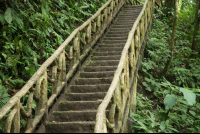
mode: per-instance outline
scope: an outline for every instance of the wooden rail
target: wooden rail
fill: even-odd
[[[98,108],[96,116],[95,130],[93,131],[96,133],[102,133],[113,132],[117,133],[126,131],[127,119],[129,114],[129,110],[135,112],[136,108],[136,95],[137,75],[137,71],[136,64],[138,64],[140,57],[140,50],[142,45],[145,41],[145,36],[148,32],[148,28],[152,22],[152,15],[154,11],[155,0],[146,0],[141,11],[130,32],[126,43],[121,55],[121,58],[116,71],[115,72],[112,82],[106,95],[104,99]],[[108,119],[106,116],[106,110],[109,104],[111,102],[111,106]]]
[[[37,125],[41,120],[45,122],[48,118],[48,109],[53,103],[55,99],[59,94],[68,81],[73,75],[76,70],[81,67],[81,63],[87,55],[90,50],[97,41],[99,39],[122,6],[128,1],[126,0],[108,0],[108,2],[101,7],[95,14],[78,28],[73,31],[70,35],[60,46],[54,53],[51,57],[46,60],[37,71],[22,88],[19,92],[12,97],[0,110],[0,120],[8,114],[5,125],[4,130],[5,133],[11,133],[9,132],[20,133],[20,116],[27,119],[27,127],[25,132],[29,133],[33,132]],[[20,100],[26,95],[28,95],[28,99],[26,108],[20,104]],[[52,94],[48,99],[48,83],[52,83]],[[32,118],[33,113],[32,110],[32,105],[34,99],[36,102],[35,116]],[[69,71],[67,73],[66,65],[67,63],[69,67]]]

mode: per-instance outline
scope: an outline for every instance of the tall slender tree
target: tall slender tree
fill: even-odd
[[[168,71],[171,65],[172,60],[173,58],[174,46],[176,31],[177,27],[178,13],[178,0],[175,0],[175,8],[174,13],[175,11],[174,15],[175,14],[174,18],[173,27],[173,31],[171,37],[170,47],[171,53],[170,60],[169,58],[166,64],[164,69],[162,70],[160,74],[160,78],[162,78]]]
[[[191,49],[195,51],[197,51],[198,43],[199,39],[198,41],[197,36],[199,28],[199,13],[198,15],[200,8],[200,0],[197,0],[196,7],[195,19],[194,30],[193,36],[192,47]],[[195,56],[194,54],[193,57]]]
[[[165,0],[164,9],[164,14],[167,16],[171,16],[172,14],[171,13],[172,9],[175,9],[175,1],[177,0]]]

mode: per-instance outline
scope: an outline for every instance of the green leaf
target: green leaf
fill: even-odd
[[[3,26],[5,24],[4,15],[2,14],[0,14],[0,20]]]
[[[3,53],[2,52],[2,55],[6,60],[7,56],[7,55]]]
[[[184,120],[188,117],[185,115],[183,115],[181,116],[182,120]]]
[[[182,57],[179,53],[177,57],[180,59],[182,59]]]
[[[147,83],[146,82],[142,82],[143,86],[148,87]]]
[[[6,21],[10,24],[12,21],[12,13],[11,8],[7,8],[7,9],[4,16]]]
[[[19,46],[21,50],[23,45],[21,39],[19,42]]]
[[[163,130],[164,130],[166,126],[165,125],[165,121],[162,121],[160,125],[160,129]]]
[[[178,98],[174,95],[168,95],[170,94],[166,95],[165,100],[164,98],[165,109],[167,110],[173,107],[177,99]]]
[[[189,113],[194,116],[197,114],[195,112],[190,110]]]
[[[142,122],[138,121],[137,121],[140,125],[141,127],[140,128],[145,130],[149,133],[154,133],[146,127]]]
[[[23,28],[23,24],[24,26],[23,22],[19,17],[15,16],[15,19],[18,24],[20,28]]]
[[[187,100],[189,105],[191,105],[195,104],[196,100],[196,94],[192,91],[185,88],[180,88],[180,91],[183,92],[185,100],[186,99]]]

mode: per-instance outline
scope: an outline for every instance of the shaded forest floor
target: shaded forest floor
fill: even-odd
[[[169,44],[171,37],[173,21],[173,17],[163,17],[164,15],[161,10],[157,10],[155,15],[155,19],[152,27],[151,34],[148,40],[144,53],[144,57],[141,68],[139,71],[139,76],[137,90],[137,110],[136,114],[130,113],[133,118],[133,124],[132,126],[135,132],[148,132],[146,133],[155,132],[153,133],[162,132],[177,132],[181,133],[192,132],[200,132],[200,72],[200,53],[192,51],[191,49],[193,33],[191,18],[193,15],[193,11],[184,10],[179,12],[178,26],[175,41],[175,47],[173,60],[170,69],[166,75],[166,76],[161,79],[158,77],[160,72],[162,71],[167,61],[170,56],[170,49]],[[191,54],[197,54],[197,58],[191,58]]]

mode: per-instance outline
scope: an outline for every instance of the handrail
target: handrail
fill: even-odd
[[[70,35],[60,46],[53,54],[50,58],[48,58],[21,89],[21,90],[12,97],[0,110],[0,120],[11,110],[15,112],[10,112],[6,121],[6,126],[3,132],[10,132],[11,128],[11,124],[14,124],[12,130],[14,132],[20,132],[20,114],[25,118],[27,118],[27,128],[26,132],[32,132],[40,121],[44,115],[48,120],[48,109],[65,85],[70,78],[78,67],[81,66],[81,61],[85,58],[87,54],[93,46],[101,36],[109,24],[126,1],[127,0],[108,0],[108,2],[103,5],[94,15],[79,27],[73,31]],[[27,102],[27,114],[23,107],[20,103],[20,99],[27,93],[29,94],[29,98]],[[52,83],[52,95],[48,100],[47,93],[47,82]],[[36,102],[35,118],[32,120],[32,110],[31,106],[33,101],[34,98]],[[66,59],[69,60],[69,71],[66,75]],[[47,73],[47,68],[51,66],[51,79]],[[70,48],[68,53],[65,52],[66,47],[68,44]],[[82,51],[80,45],[84,46]],[[35,85],[35,91],[33,90]]]
[[[131,77],[133,77],[134,73],[134,68],[133,63],[135,66],[135,59],[137,62],[138,56],[138,52],[140,45],[140,34],[142,35],[141,40],[145,39],[144,38],[144,35],[147,30],[147,23],[151,21],[151,17],[153,5],[155,0],[146,0],[140,13],[132,28],[132,29],[129,33],[127,41],[121,55],[121,59],[120,60],[116,71],[115,72],[112,82],[104,99],[100,105],[99,105],[96,116],[95,130],[93,131],[96,133],[105,133],[107,132],[107,128],[111,129],[112,132],[123,132],[122,128],[126,119],[122,119],[122,116],[125,115],[124,113],[129,111],[129,107],[125,107],[131,104],[129,103],[132,103],[130,99],[131,98],[129,88],[129,67],[131,66],[130,71],[131,69]],[[105,112],[109,104],[110,103],[111,103],[111,107],[109,117],[109,121],[106,117]],[[116,111],[118,112],[117,121],[116,120],[116,116],[115,118]],[[136,54],[135,53],[134,49],[137,49]],[[131,86],[134,81],[132,79]],[[130,64],[129,62],[128,60],[130,60]]]

